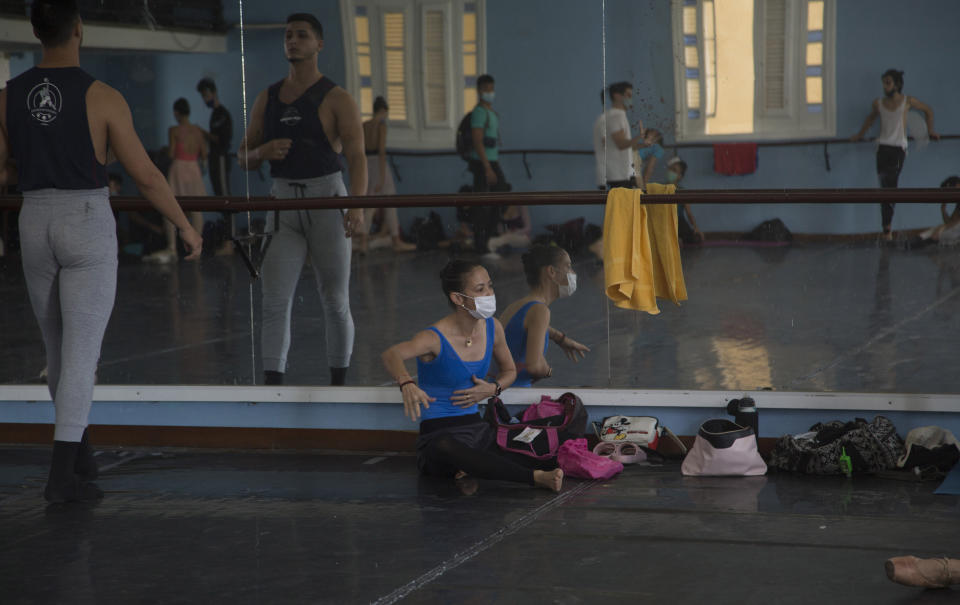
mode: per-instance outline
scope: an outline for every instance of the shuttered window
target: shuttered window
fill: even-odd
[[[453,146],[455,130],[461,116],[476,105],[475,82],[485,68],[484,15],[485,0],[340,0],[341,14],[350,16],[350,21],[344,20],[347,73],[346,88],[355,96],[364,120],[372,116],[372,102],[378,96],[384,96],[389,107],[388,146],[392,148],[447,149]]]
[[[446,65],[446,16],[443,10],[427,9],[424,14],[423,20],[424,90],[424,97],[426,109],[426,120],[428,124],[435,124],[442,123],[448,120],[448,93],[450,88]]]
[[[476,106],[478,100],[476,88],[476,80],[479,75],[478,68],[477,52],[478,48],[477,7],[476,3],[466,3],[462,19],[462,49],[464,82],[463,87],[463,107],[465,112]]]
[[[678,140],[752,140],[823,137],[835,135],[834,60],[835,0],[673,0],[673,8]]]
[[[786,108],[786,95],[785,80],[787,55],[786,54],[786,0],[764,0],[764,54],[762,80],[763,106],[764,110],[782,110]]]
[[[372,69],[370,35],[370,26],[365,7],[357,7],[354,22],[356,41],[356,54],[360,84],[358,101],[360,105],[362,117],[368,120],[372,115],[373,94],[372,81]]]
[[[407,121],[406,77],[405,20],[403,12],[384,12],[383,19],[384,70],[386,89],[386,99],[390,109],[391,118],[398,121]]]

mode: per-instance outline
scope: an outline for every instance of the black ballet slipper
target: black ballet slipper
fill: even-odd
[[[96,484],[81,480],[75,471],[81,442],[54,441],[50,471],[44,493],[45,499],[51,503],[62,503],[98,500],[103,497],[103,493]]]
[[[85,429],[82,436],[78,449],[74,470],[76,474],[81,482],[90,482],[96,480],[99,476],[99,471],[97,463],[94,456],[94,452],[89,442],[88,433],[88,429]]]

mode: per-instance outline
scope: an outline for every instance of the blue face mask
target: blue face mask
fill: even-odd
[[[668,183],[672,184],[676,184],[679,180],[680,176],[676,171],[669,170],[666,175]]]
[[[481,100],[489,104],[493,104],[495,97],[495,92],[485,92],[480,95]]]

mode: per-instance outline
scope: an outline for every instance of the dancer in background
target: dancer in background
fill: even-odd
[[[850,139],[854,141],[862,140],[874,122],[880,118],[880,132],[876,139],[878,146],[876,157],[876,166],[881,188],[897,188],[907,149],[907,115],[910,109],[916,109],[924,113],[927,133],[930,138],[939,141],[939,136],[934,129],[934,114],[932,108],[913,97],[902,95],[904,71],[889,69],[882,75],[883,97],[874,100],[870,113],[865,120],[859,132]],[[881,203],[882,238],[892,242],[892,221],[894,214],[894,203]]]

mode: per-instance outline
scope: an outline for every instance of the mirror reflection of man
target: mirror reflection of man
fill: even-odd
[[[903,71],[890,69],[883,74],[881,80],[885,96],[874,100],[871,109],[859,132],[850,138],[854,141],[862,140],[876,119],[880,118],[880,132],[876,140],[878,144],[876,159],[876,165],[881,188],[897,188],[907,149],[907,117],[910,109],[917,109],[925,115],[927,132],[930,138],[939,140],[939,136],[934,129],[934,117],[932,108],[913,97],[902,95],[904,82]],[[893,239],[892,230],[892,221],[894,214],[894,203],[881,203],[882,238],[889,241]]]
[[[93,481],[99,474],[86,431],[103,336],[115,303],[118,257],[116,226],[109,200],[107,165],[108,150],[116,156],[148,201],[178,227],[192,261],[201,254],[202,240],[182,211],[165,179],[146,153],[134,129],[131,112],[122,95],[79,68],[83,26],[76,0],[34,0],[30,11],[34,34],[41,41],[42,57],[38,65],[9,81],[6,89],[0,92],[0,167],[11,157],[15,159],[23,202],[19,218],[22,263],[29,297],[43,337],[47,358],[47,380],[55,411],[54,446],[44,497],[52,503],[97,500],[103,494]],[[44,114],[31,91],[40,86],[54,96]]]
[[[215,82],[210,78],[202,78],[197,85],[197,90],[206,106],[212,110],[209,121],[209,130],[204,132],[208,147],[208,174],[215,196],[231,196],[230,175],[232,163],[228,159],[230,152],[233,133],[232,117],[227,109],[220,101]],[[229,236],[232,230],[233,217],[228,213],[224,213],[223,218],[227,228],[222,242],[216,253],[218,255],[227,255],[233,252],[233,244]]]
[[[347,194],[337,153],[342,150],[349,167],[351,196],[365,196],[368,178],[360,113],[352,96],[321,73],[316,62],[324,44],[322,25],[312,14],[299,13],[288,16],[284,37],[284,51],[289,64],[288,76],[259,94],[252,109],[248,131],[238,150],[238,162],[246,170],[255,170],[267,160],[273,180],[272,195],[279,199],[343,196]],[[261,346],[266,384],[282,384],[287,366],[293,298],[306,256],[309,253],[324,312],[326,347],[332,385],[344,385],[352,353],[355,330],[349,303],[349,284],[352,235],[363,232],[363,208],[346,209],[282,210],[263,263]]]
[[[472,142],[472,149],[468,166],[473,176],[473,192],[509,191],[510,187],[499,164],[500,130],[499,115],[493,108],[495,97],[495,81],[492,75],[485,74],[478,77],[477,84],[478,103],[471,113],[470,122]],[[475,250],[491,259],[497,258],[497,254],[489,249],[489,239],[496,234],[496,229],[500,222],[501,206],[474,206],[469,211],[473,229]]]
[[[220,102],[215,82],[209,78],[203,78],[197,85],[197,89],[207,107],[212,109],[209,122],[209,131],[205,133],[209,145],[208,160],[209,174],[214,193],[218,196],[230,196],[229,180],[231,163],[227,161],[230,151],[233,132],[232,118],[228,110]]]
[[[593,137],[598,188],[605,189],[620,187],[635,188],[643,185],[637,177],[631,150],[652,145],[657,139],[655,131],[644,133],[642,123],[638,123],[639,134],[632,137],[627,111],[633,107],[633,85],[629,82],[617,82],[609,86],[607,91],[612,106],[603,112],[595,121],[593,129]]]

